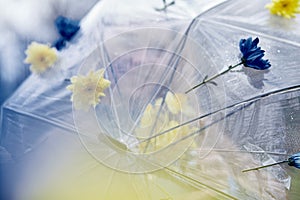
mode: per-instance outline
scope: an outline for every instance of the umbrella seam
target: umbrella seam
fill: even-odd
[[[222,22],[216,21],[211,19],[207,19],[206,22],[209,22],[214,24],[221,25],[225,27],[227,27],[239,30],[247,32],[260,36],[266,37],[266,38],[281,42],[285,43],[298,47],[300,47],[300,43],[294,42],[292,42],[286,39],[281,39],[283,38],[276,37],[266,34],[252,30],[245,28],[240,27]]]

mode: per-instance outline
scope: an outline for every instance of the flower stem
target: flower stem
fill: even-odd
[[[220,73],[215,75],[208,79],[204,79],[200,84],[196,85],[190,89],[185,92],[185,94],[186,94],[198,87],[202,86],[202,85],[207,83],[226,73],[231,70],[235,68],[244,63],[243,61],[233,66],[232,65],[228,67],[229,68],[225,70]]]
[[[166,9],[170,6],[174,5],[175,4],[175,0],[167,4],[165,0],[163,0],[164,6],[163,8],[155,8],[156,11],[166,11]]]
[[[243,170],[241,171],[244,172],[249,172],[250,171],[257,170],[268,167],[280,164],[285,163],[289,162],[287,161],[289,160],[286,160],[282,161],[274,163],[267,165],[262,166],[254,168]]]

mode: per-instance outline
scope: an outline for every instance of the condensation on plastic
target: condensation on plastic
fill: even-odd
[[[98,3],[82,22],[80,34],[67,49],[61,52],[59,62],[53,71],[43,77],[30,76],[3,107],[1,134],[1,161],[8,169],[5,178],[10,181],[12,176],[17,178],[18,183],[11,182],[6,189],[12,191],[20,199],[98,199],[119,199],[127,197],[131,199],[235,199],[280,199],[293,198],[288,190],[291,181],[297,178],[293,170],[284,165],[260,171],[241,173],[241,170],[286,159],[290,155],[299,151],[300,91],[296,86],[300,84],[299,74],[300,32],[299,19],[288,20],[273,16],[263,7],[268,1],[257,0],[250,2],[243,0],[221,2],[215,1],[208,3],[204,1],[178,1],[165,12],[159,12],[154,9],[164,6],[161,1],[104,1]],[[147,174],[128,174],[110,169],[98,162],[87,153],[79,140],[74,123],[70,93],[65,89],[68,84],[64,79],[77,74],[83,66],[107,66],[110,62],[104,55],[108,54],[112,60],[115,56],[115,66],[120,76],[131,70],[128,66],[137,66],[141,63],[157,61],[159,65],[168,65],[165,59],[173,56],[162,52],[162,56],[148,49],[132,54],[125,54],[124,58],[118,60],[118,54],[140,46],[153,47],[157,39],[159,48],[171,50],[185,57],[188,61],[196,66],[196,72],[178,68],[178,71],[188,77],[190,86],[196,84],[206,75],[210,76],[239,61],[239,40],[250,36],[260,38],[260,43],[272,65],[269,71],[255,71],[244,67],[229,73],[215,80],[218,86],[209,85],[194,91],[203,115],[240,102],[246,102],[216,114],[204,121],[209,127],[196,138],[200,146],[190,148],[179,160],[172,164],[170,168],[191,178],[187,180],[166,170],[161,170]],[[184,48],[177,50],[181,39],[189,26],[188,37],[190,42],[186,42]],[[158,27],[172,31],[165,35],[159,35]],[[299,196],[292,183],[291,190],[295,197]],[[155,40],[146,32],[152,27]],[[111,74],[106,74],[112,82],[112,87],[115,87]],[[184,85],[177,90],[183,92],[188,86]],[[122,142],[122,136],[111,135]],[[262,96],[251,101],[245,101],[257,96]],[[175,81],[173,88],[181,84]],[[157,69],[152,72],[157,74],[161,71]],[[146,54],[142,61],[137,59]],[[197,14],[199,17],[190,24]],[[102,111],[99,104],[97,112]],[[183,66],[189,66],[182,61]],[[123,32],[132,31],[127,34]]]

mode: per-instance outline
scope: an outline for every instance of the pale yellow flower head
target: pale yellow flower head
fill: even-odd
[[[155,146],[156,150],[161,149],[169,145],[174,142],[176,142],[189,134],[190,134],[197,130],[197,128],[196,127],[186,126],[182,126],[182,127],[175,129],[159,136],[154,139],[152,139],[153,141],[151,142],[155,143]],[[179,124],[177,121],[173,120],[166,124],[166,125],[163,130],[164,131],[179,125]]]
[[[267,7],[270,11],[270,13],[276,15],[284,17],[290,19],[290,18],[294,18],[296,13],[297,14],[300,13],[300,0],[272,0],[272,3],[266,5],[266,9]]]
[[[43,44],[40,44],[36,42],[32,42],[28,47],[25,53],[27,56],[25,60],[23,61],[27,64],[31,64],[30,69],[33,73],[35,73],[39,74],[44,72],[49,68],[53,66],[57,59],[57,52],[55,48],[51,48],[47,45]]]
[[[154,134],[162,132],[178,125],[179,125],[182,119],[182,114],[188,116],[186,113],[191,112],[192,108],[189,104],[189,98],[184,94],[167,92],[165,101],[166,105],[166,109],[163,109],[160,111],[160,107],[162,103],[162,98],[158,98],[152,106],[152,104],[148,104],[143,113],[140,120],[139,126],[135,130],[135,134],[140,140],[144,140]],[[149,140],[143,142],[139,144],[139,152],[148,152],[157,151],[166,147],[172,143],[177,141],[190,134],[197,130],[198,128],[194,126],[186,125],[163,134]]]
[[[154,105],[150,104],[148,104],[143,113],[141,117],[139,125],[136,129],[135,132],[138,137],[142,139],[143,138],[147,138],[152,130],[155,132],[161,132],[166,125],[169,121],[169,114],[163,110],[158,116],[158,114],[160,106],[160,104],[162,100],[160,97],[159,99],[157,99]]]
[[[191,134],[197,130],[197,127],[191,126],[183,126],[181,127],[165,133],[149,140],[149,147],[146,152],[157,151],[164,148],[173,143],[184,138],[184,136]],[[171,120],[166,123],[165,123],[161,131],[164,131],[179,125],[178,121],[172,120]],[[147,144],[147,141],[140,143],[139,148],[140,152],[144,152],[145,149]],[[159,132],[155,132],[155,134],[157,133]]]
[[[175,93],[167,92],[166,98],[165,101],[169,111],[173,114],[175,115],[178,114],[184,114],[187,116],[191,116],[194,112],[194,110],[192,106],[190,105],[186,94],[179,93]]]
[[[95,72],[91,70],[86,77],[81,75],[77,76],[73,76],[71,79],[72,84],[67,87],[67,89],[73,92],[72,97],[71,95],[71,100],[74,104],[75,109],[86,110],[88,110],[91,106],[95,107],[96,105],[100,103],[100,97],[101,97],[105,96],[104,91],[104,90],[110,86],[111,82],[108,80],[104,78],[104,69],[99,70]]]

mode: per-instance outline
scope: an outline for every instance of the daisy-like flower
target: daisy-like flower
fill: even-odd
[[[188,103],[188,99],[186,94],[176,93],[174,94],[170,92],[167,92],[165,101],[169,111],[174,115],[182,113],[188,116],[192,114],[194,110]]]
[[[174,142],[178,141],[179,140],[185,136],[194,132],[198,129],[197,128],[192,126],[185,126],[178,128],[166,133],[166,134],[159,135],[159,136],[154,139],[151,140],[154,140],[156,150],[161,149],[169,145]],[[167,130],[171,128],[179,125],[178,121],[172,120],[164,127],[163,131]]]
[[[272,0],[272,3],[266,5],[266,9],[267,7],[270,11],[270,13],[276,15],[284,17],[289,19],[295,17],[295,14],[299,14],[300,12],[300,0]]]
[[[261,59],[265,56],[264,52],[266,52],[259,47],[258,48],[259,39],[257,38],[256,37],[253,41],[251,36],[247,39],[241,39],[239,43],[239,47],[242,54],[241,62],[237,64],[232,66],[233,65],[230,66],[225,70],[209,78],[206,76],[202,81],[202,82],[196,85],[184,93],[188,93],[196,88],[201,86],[207,83],[211,83],[215,85],[218,85],[212,81],[220,76],[225,74],[231,70],[241,65],[258,70],[264,70],[270,68],[271,66],[270,62],[267,60]]]
[[[138,137],[142,138],[146,138],[150,133],[152,129],[156,122],[156,125],[153,131],[158,132],[162,131],[163,128],[169,120],[169,113],[164,111],[159,114],[161,115],[158,115],[159,110],[162,100],[163,99],[159,98],[155,101],[154,105],[150,104],[148,104],[143,113],[140,120],[139,126],[136,130],[136,133]]]
[[[295,154],[294,154],[290,157],[288,159],[288,164],[289,166],[293,166],[299,169],[300,169],[300,152],[299,152]]]
[[[54,46],[55,46],[57,50],[59,50],[63,49],[66,45],[67,41],[70,41],[76,34],[79,30],[80,28],[79,24],[81,23],[79,21],[70,19],[62,16],[60,16],[56,18],[55,23],[57,29],[61,37],[55,42]]]
[[[24,63],[29,64],[31,64],[30,69],[33,73],[41,74],[51,67],[53,66],[57,59],[57,51],[53,48],[49,47],[48,45],[42,44],[36,42],[32,42],[28,47],[25,53],[27,56],[25,60],[24,59]]]
[[[261,49],[261,48],[257,46],[259,42],[259,39],[257,38],[256,37],[253,41],[251,37],[247,38],[249,39],[241,39],[239,44],[240,50],[243,56],[242,56],[241,60],[243,64],[247,67],[249,67],[258,70],[264,70],[270,68],[271,66],[270,62],[267,60],[261,59],[264,57],[264,53],[265,51]]]
[[[105,89],[109,87],[111,82],[108,80],[104,78],[104,74],[105,70],[101,69],[95,72],[91,70],[86,77],[81,75],[77,76],[73,76],[70,81],[71,81],[71,85],[67,86],[67,89],[73,92],[72,97],[71,95],[71,100],[74,104],[75,109],[78,109],[87,111],[91,106],[95,107],[96,105],[100,103],[100,97],[101,97],[105,96],[104,91]]]
[[[197,128],[196,127],[188,126],[184,126],[179,128],[168,132],[165,134],[160,135],[154,138],[153,138],[146,142],[143,142],[139,144],[139,148],[140,152],[144,152],[146,147],[147,147],[147,142],[149,142],[149,147],[152,147],[148,149],[145,150],[147,150],[146,152],[156,151],[162,149],[175,142],[179,140],[185,136],[197,130]],[[178,122],[174,120],[171,120],[169,121],[163,125],[162,130],[162,131],[167,130],[175,126],[179,125],[179,123]]]
[[[142,114],[139,125],[135,130],[135,134],[142,142],[139,143],[138,148],[140,152],[147,152],[156,151],[166,147],[173,142],[178,140],[182,138],[188,134],[198,129],[193,126],[184,126],[174,130],[170,131],[165,134],[158,135],[152,138],[150,133],[159,133],[169,129],[180,124],[178,122],[181,118],[181,113],[188,115],[191,113],[184,113],[185,109],[192,113],[193,111],[192,107],[188,104],[189,100],[187,96],[183,94],[177,93],[174,94],[170,92],[168,92],[165,99],[166,107],[168,109],[160,109],[162,102],[162,98],[157,98],[154,104],[148,104],[143,113]]]

